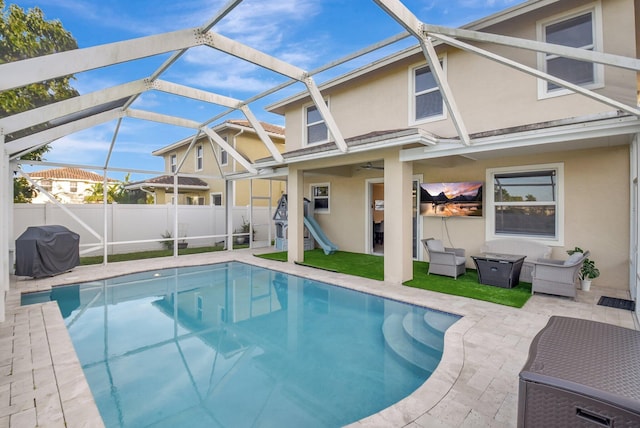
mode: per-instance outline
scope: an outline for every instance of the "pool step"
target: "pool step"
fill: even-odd
[[[427,348],[428,351],[435,351],[439,353],[443,351],[443,343],[444,334],[442,331],[438,331],[433,325],[429,324],[426,320],[428,313],[423,317],[410,312],[403,317],[402,324],[404,330],[408,336],[422,346]]]
[[[438,364],[440,359],[439,354],[436,350],[431,350],[415,346],[415,341],[407,332],[404,328],[403,323],[404,316],[400,314],[392,314],[385,319],[382,328],[383,336],[388,347],[397,355],[409,363],[431,374]]]
[[[424,321],[427,327],[428,328],[435,333],[444,336],[444,332],[460,317],[450,314],[436,311],[432,310],[428,310],[424,315]]]

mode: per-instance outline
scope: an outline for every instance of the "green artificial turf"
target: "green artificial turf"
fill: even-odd
[[[428,262],[413,261],[413,279],[403,284],[408,286],[448,294],[467,297],[513,307],[519,308],[523,306],[531,295],[531,283],[522,283],[511,289],[507,289],[478,283],[476,270],[467,269],[466,274],[455,279],[438,275],[427,275],[428,267]],[[325,255],[323,251],[319,249],[305,251],[303,265],[382,281],[384,277],[384,257],[378,256],[338,251],[330,255]],[[273,260],[287,261],[287,251],[258,255],[261,257]]]

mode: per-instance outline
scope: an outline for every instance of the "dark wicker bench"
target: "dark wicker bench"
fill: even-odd
[[[519,377],[518,427],[568,427],[583,426],[623,427],[640,426],[640,332],[604,323],[580,319],[553,316],[544,329],[539,332],[532,342],[528,359]]]

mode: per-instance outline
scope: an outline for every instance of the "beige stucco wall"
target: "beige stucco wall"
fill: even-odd
[[[446,76],[468,132],[473,133],[571,117],[583,116],[612,111],[617,109],[577,94],[539,99],[537,78],[465,51],[446,47]],[[443,137],[454,137],[456,133],[450,118],[413,125],[409,117],[411,99],[411,69],[426,63],[421,53],[322,92],[328,100],[330,110],[345,138],[364,134],[376,130],[387,130],[417,126]],[[635,57],[636,53],[635,41],[634,0],[608,0],[602,2],[603,40],[605,52]],[[557,3],[524,17],[492,27],[486,31],[536,40],[536,21],[542,18],[571,10],[588,2],[570,0]],[[605,87],[595,91],[631,106],[636,103],[637,77],[635,72],[605,66]],[[286,134],[288,151],[300,148],[304,143],[304,108],[310,101],[306,99],[286,107]],[[537,63],[536,53],[524,50],[492,45],[482,47],[535,68]],[[439,52],[445,52],[445,47],[440,47]]]
[[[601,271],[601,276],[595,280],[595,284],[622,289],[628,289],[629,213],[629,146],[623,145],[594,149],[551,153],[477,161],[466,160],[459,163],[442,162],[442,166],[437,166],[438,161],[413,165],[413,174],[422,176],[422,182],[485,180],[487,168],[531,165],[562,162],[564,166],[565,246],[553,248],[552,257],[562,259],[567,257],[566,250],[578,246],[591,251],[592,257]],[[365,247],[367,178],[382,177],[382,171],[366,171],[355,168],[351,177],[306,174],[304,180],[304,195],[309,198],[310,185],[318,183],[329,183],[331,187],[330,213],[315,216],[326,234],[341,250],[355,252],[369,252]],[[444,240],[447,245],[465,248],[468,256],[479,252],[485,240],[485,218],[443,218],[420,217],[419,222],[422,229],[421,238],[432,237]],[[323,166],[323,162],[305,163],[307,171],[315,166]],[[473,269],[473,262],[469,257],[467,266]],[[385,217],[385,222],[393,220]]]
[[[222,173],[242,172],[246,169],[229,154],[227,165],[218,165],[219,157],[219,149],[216,144],[212,145],[206,136],[202,136],[187,155],[180,172],[192,174],[196,173],[202,175],[201,179],[209,184],[209,189],[205,191],[188,191],[180,194],[178,198],[178,204],[185,204],[188,196],[204,197],[206,206],[211,203],[211,193],[223,193],[223,204],[226,204],[225,185],[224,180],[211,177],[220,176]],[[255,133],[245,131],[241,132],[237,129],[228,129],[218,134],[223,138],[243,156],[251,161],[265,157],[270,156],[270,152]],[[234,184],[235,188],[233,204],[237,206],[250,205],[249,181],[239,181]],[[178,164],[187,152],[189,144],[187,143],[171,151],[164,154],[165,171],[170,171],[170,156],[176,154]],[[269,196],[269,180],[254,180],[253,196]],[[276,205],[279,198],[286,188],[286,183],[274,181],[272,186],[271,201],[272,205]],[[156,192],[157,203],[170,203],[172,193],[159,188]],[[196,172],[196,148],[199,144],[203,146],[203,169]],[[278,138],[272,135],[271,139],[280,152],[284,151],[284,138]],[[255,205],[260,206],[266,205],[266,201],[255,201]]]

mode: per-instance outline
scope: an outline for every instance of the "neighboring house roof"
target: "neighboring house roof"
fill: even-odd
[[[125,186],[125,189],[134,189],[160,187],[163,188],[172,187],[174,183],[174,177],[169,175],[163,175],[144,180],[130,183]],[[209,189],[209,185],[201,179],[194,177],[188,177],[178,176],[178,185],[179,189],[183,189],[204,190]]]
[[[280,126],[260,121],[260,123],[266,132],[284,137],[285,135],[285,128]],[[226,125],[230,127],[229,125],[235,125],[239,127],[249,128],[253,131],[255,131],[248,120],[239,120],[233,119],[235,120],[229,120],[218,126]],[[213,129],[216,130],[217,126]]]
[[[104,181],[104,177],[98,174],[78,168],[68,167],[61,168],[45,170],[33,172],[28,174],[31,178],[74,181],[95,182],[100,182]],[[107,181],[117,181],[107,177]]]
[[[233,120],[228,120],[212,128],[216,132],[220,132],[226,129],[234,129],[243,130],[247,132],[255,133],[256,132],[248,120],[232,119]],[[152,152],[152,155],[161,156],[186,144],[190,144],[193,138],[193,135],[161,148]],[[260,123],[265,131],[269,136],[284,139],[285,135],[285,128],[272,124],[260,121]],[[201,134],[201,137],[205,138],[206,134]]]

